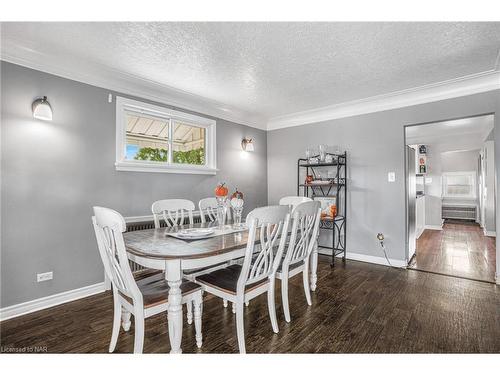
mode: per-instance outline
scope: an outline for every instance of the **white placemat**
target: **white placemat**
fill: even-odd
[[[219,236],[233,233],[240,232],[247,230],[246,224],[242,224],[242,226],[237,228],[232,225],[225,225],[221,227],[219,226],[210,227],[210,229],[214,229],[214,233],[208,235],[201,238],[188,238],[178,234],[180,232],[170,232],[165,234],[185,241],[194,241],[201,240],[217,236]],[[182,228],[179,230],[186,229],[188,228]]]

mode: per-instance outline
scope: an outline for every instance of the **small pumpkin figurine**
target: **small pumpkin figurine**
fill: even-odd
[[[243,193],[239,191],[238,190],[236,187],[236,191],[231,195],[231,199],[235,198],[239,199],[243,199]]]
[[[225,183],[219,183],[215,189],[215,193],[216,197],[226,197],[228,194],[228,189],[225,185]]]

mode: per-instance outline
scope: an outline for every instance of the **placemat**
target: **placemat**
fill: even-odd
[[[181,240],[190,242],[195,241],[203,240],[214,237],[219,236],[245,231],[248,230],[246,226],[243,222],[242,226],[237,228],[232,225],[224,225],[223,227],[215,226],[210,229],[214,229],[214,233],[201,238],[192,239],[179,236],[179,232],[172,232],[166,233],[166,235],[174,237]],[[185,229],[184,227],[180,230]]]

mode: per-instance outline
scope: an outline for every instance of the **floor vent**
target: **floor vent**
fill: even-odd
[[[475,220],[477,216],[476,215],[476,206],[472,206],[450,205],[442,205],[442,219],[456,219],[471,220]]]

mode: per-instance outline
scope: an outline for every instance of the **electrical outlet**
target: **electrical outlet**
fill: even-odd
[[[395,172],[389,172],[388,175],[388,182],[395,182],[396,177],[395,176]]]
[[[37,274],[37,282],[41,282],[51,280],[53,279],[53,271],[49,272]]]

